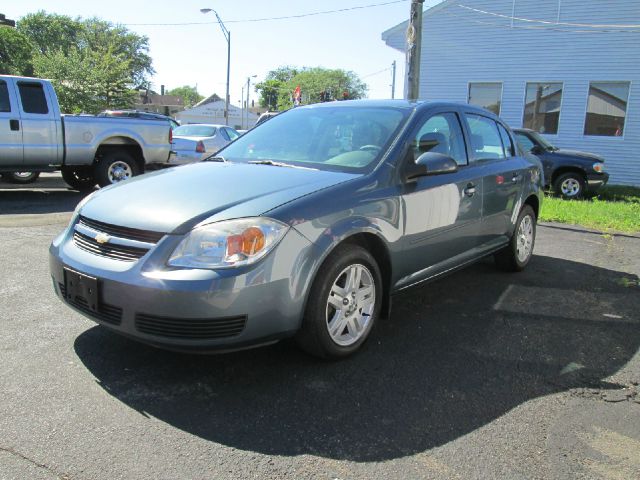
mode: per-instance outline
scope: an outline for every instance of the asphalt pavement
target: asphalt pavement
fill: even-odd
[[[0,347],[0,479],[241,479],[374,479],[640,479],[640,238],[626,235],[604,235],[577,227],[553,224],[539,225],[534,259],[524,273],[500,274],[488,260],[394,298],[391,318],[378,324],[364,350],[348,360],[328,363],[306,356],[289,343],[226,355],[202,356],[168,353],[119,337],[67,308],[54,296],[48,269],[48,244],[63,229],[81,195],[65,188],[57,174],[48,174],[29,189],[0,183],[0,318],[3,326]]]

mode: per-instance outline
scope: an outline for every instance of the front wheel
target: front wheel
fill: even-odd
[[[519,213],[514,232],[508,246],[496,253],[494,257],[496,264],[501,270],[513,272],[522,271],[527,265],[531,259],[533,252],[535,242],[536,228],[536,216],[531,206],[525,204]]]
[[[295,338],[302,349],[311,354],[326,359],[336,359],[345,357],[354,353],[365,343],[380,313],[383,295],[381,273],[375,260],[367,250],[357,245],[350,244],[339,247],[329,256],[320,269],[310,291],[309,298],[302,327]]]
[[[140,170],[136,161],[126,150],[114,150],[105,154],[98,162],[95,168],[96,177],[98,184],[102,187],[121,182],[139,174]]]
[[[8,182],[18,184],[27,184],[35,182],[39,178],[40,174],[39,172],[11,172],[3,174],[4,177]]]
[[[561,175],[554,181],[554,192],[565,199],[578,199],[583,197],[585,189],[585,180],[578,172],[569,172]]]

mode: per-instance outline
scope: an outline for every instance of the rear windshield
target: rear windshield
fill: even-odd
[[[313,108],[306,107],[290,110],[274,117],[259,127],[247,132],[220,153],[227,160],[232,162],[273,161],[320,169],[354,172],[362,172],[374,167],[397,133],[409,111],[390,107],[349,106],[342,106]]]
[[[174,129],[173,134],[175,136],[182,136],[205,137],[209,137],[214,136],[216,132],[216,128],[214,127],[198,125],[184,125],[186,126],[181,126]]]

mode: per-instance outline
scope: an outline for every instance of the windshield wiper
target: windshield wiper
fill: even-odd
[[[222,156],[213,154],[213,155],[210,156],[202,160],[203,162],[207,161],[218,162],[226,162],[227,160]]]
[[[298,166],[281,162],[270,160],[258,160],[254,161],[249,161],[248,164],[267,165],[281,167],[295,168],[304,169],[316,170],[316,169],[308,167]]]

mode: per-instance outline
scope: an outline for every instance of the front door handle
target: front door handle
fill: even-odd
[[[470,182],[464,190],[464,194],[469,197],[471,197],[475,194],[476,190],[476,186],[473,184],[471,183]]]
[[[10,125],[10,130],[15,131],[19,131],[20,129],[20,127],[19,120],[14,119],[10,119],[9,121]]]

